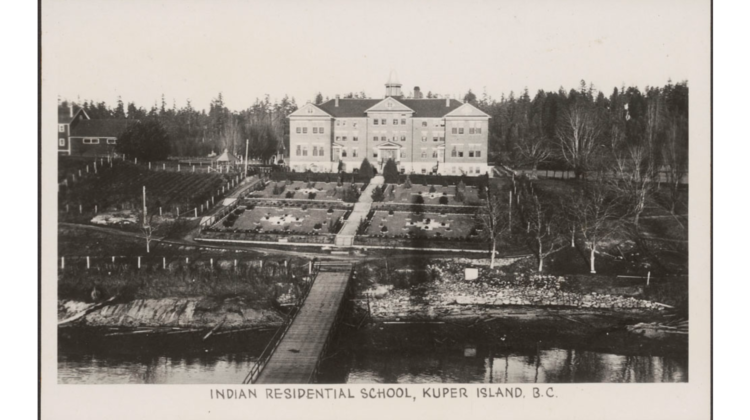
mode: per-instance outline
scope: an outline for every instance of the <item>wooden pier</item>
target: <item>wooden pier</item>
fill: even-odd
[[[244,383],[271,384],[279,384],[288,383],[299,384],[315,382],[315,378],[319,364],[334,330],[348,286],[351,273],[351,264],[338,262],[324,262],[316,264],[317,274],[307,296],[295,313],[291,322],[280,329],[278,335],[260,357],[257,365],[247,376]]]

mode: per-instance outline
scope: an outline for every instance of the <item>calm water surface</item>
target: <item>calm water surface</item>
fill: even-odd
[[[624,354],[587,348],[585,340],[578,345],[540,347],[527,345],[498,346],[494,338],[474,339],[469,343],[454,341],[451,345],[437,346],[421,342],[400,348],[374,345],[368,332],[356,332],[356,339],[344,336],[337,341],[324,362],[319,380],[323,383],[489,383],[684,382],[688,380],[687,357],[679,355]],[[237,384],[242,382],[269,339],[268,335],[246,335],[207,347],[202,343],[181,343],[177,346],[157,346],[126,342],[61,344],[58,360],[58,379],[60,383],[81,384]],[[377,333],[379,337],[393,335],[387,331]]]

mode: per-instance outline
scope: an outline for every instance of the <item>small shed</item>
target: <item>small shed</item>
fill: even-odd
[[[214,157],[214,162],[220,165],[232,165],[241,163],[240,159],[226,149],[225,149],[222,154],[215,158]]]

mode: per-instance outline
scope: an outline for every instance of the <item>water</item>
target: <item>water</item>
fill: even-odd
[[[432,328],[403,328],[393,327],[344,332],[336,340],[322,365],[318,382],[358,384],[382,383],[569,383],[688,382],[688,365],[686,351],[660,350],[659,346],[646,346],[634,342],[631,336],[551,337],[546,332],[543,341],[533,332],[525,331],[520,336],[504,335],[500,339],[485,332],[463,335]],[[189,343],[155,344],[153,340],[137,342],[124,341],[112,342],[74,339],[61,344],[58,362],[58,379],[59,383],[118,384],[241,384],[270,338],[270,334],[254,333],[227,337],[207,345],[198,338]]]

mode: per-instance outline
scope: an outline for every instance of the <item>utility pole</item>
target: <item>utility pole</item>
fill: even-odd
[[[146,188],[147,187],[143,186],[143,223],[145,227],[147,223],[147,216],[146,197]]]
[[[245,161],[244,164],[244,177],[247,178],[248,157],[249,147],[249,139],[246,139]]]

